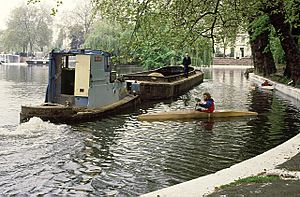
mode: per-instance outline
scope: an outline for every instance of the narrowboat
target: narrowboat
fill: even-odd
[[[139,95],[129,93],[128,89],[129,85],[122,78],[118,78],[115,71],[112,71],[109,61],[111,55],[105,51],[97,50],[69,50],[53,51],[49,55],[49,63],[48,86],[47,86],[45,102],[40,105],[34,106],[21,106],[20,120],[23,122],[28,120],[32,117],[36,117],[56,123],[75,123],[100,119],[109,115],[119,113],[125,109],[134,107],[140,103]],[[70,59],[75,59],[75,65],[70,63]]]

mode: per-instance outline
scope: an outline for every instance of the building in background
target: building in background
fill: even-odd
[[[246,33],[239,33],[236,38],[235,43],[231,44],[227,44],[229,45],[224,49],[224,44],[219,42],[217,43],[215,43],[214,50],[215,48],[215,52],[214,57],[221,57],[238,59],[245,58],[250,58],[251,56],[251,48],[249,42],[249,35]]]
[[[225,49],[224,46],[226,42],[216,42],[214,46],[215,53],[214,54],[213,61],[213,65],[253,65],[251,48],[250,46],[249,39],[249,35],[246,33],[238,33],[234,43],[227,43]]]

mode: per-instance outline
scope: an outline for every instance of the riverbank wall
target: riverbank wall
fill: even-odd
[[[290,97],[298,101],[300,101],[300,89],[294,87],[279,83],[276,82],[268,79],[261,76],[251,73],[249,74],[249,78],[252,82],[253,81],[258,84],[262,84],[265,80],[267,80],[273,85],[275,90],[278,91],[286,96]]]
[[[142,195],[142,197],[185,197],[183,196],[191,197],[195,197],[204,196],[214,192],[215,188],[235,181],[236,180],[264,173],[272,172],[277,166],[286,162],[299,153],[300,153],[300,133],[294,137],[280,145],[276,147],[259,155],[212,174],[211,174],[163,189],[146,194]],[[288,97],[292,98],[297,101],[300,101],[300,90],[293,87],[287,86],[283,84],[280,84],[260,76],[252,74],[250,74],[249,79],[255,83],[260,84],[267,80],[274,85],[276,91]]]
[[[215,65],[253,65],[253,61],[252,58],[244,58],[238,59],[230,58],[226,57],[228,58],[221,58],[216,57],[212,59],[214,60],[213,61],[212,64]]]

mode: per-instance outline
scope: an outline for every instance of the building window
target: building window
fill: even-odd
[[[241,58],[244,57],[244,48],[240,48],[241,56]]]
[[[230,56],[229,54],[230,57],[234,57],[235,48],[234,50],[233,46],[231,49],[230,47]]]

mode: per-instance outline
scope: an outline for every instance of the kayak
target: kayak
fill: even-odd
[[[174,111],[155,113],[143,114],[138,116],[138,120],[143,121],[157,121],[172,120],[193,119],[200,119],[217,118],[238,117],[253,116],[257,116],[258,114],[257,112],[245,111],[225,110],[216,111],[212,113],[202,112],[194,110],[182,110],[180,111]]]

